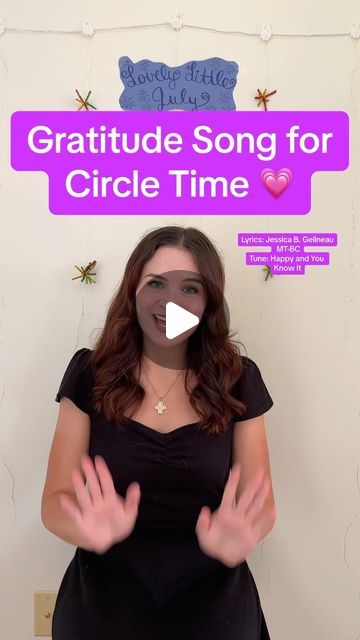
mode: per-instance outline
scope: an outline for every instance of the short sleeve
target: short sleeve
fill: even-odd
[[[234,422],[247,420],[261,415],[269,410],[273,405],[273,401],[264,382],[260,371],[256,363],[251,359],[242,355],[242,360],[244,369],[240,377],[232,391],[232,395],[245,404],[247,408],[245,412],[241,415],[233,415]]]
[[[63,377],[58,391],[55,398],[55,402],[59,402],[62,396],[68,397],[79,408],[86,413],[90,414],[90,397],[92,386],[92,378],[89,360],[90,350],[86,348],[82,348],[73,355],[67,367]]]

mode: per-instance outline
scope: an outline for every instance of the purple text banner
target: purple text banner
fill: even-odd
[[[13,113],[11,119],[11,166],[17,171],[43,171],[49,176],[49,210],[56,215],[241,215],[304,215],[311,211],[311,175],[317,171],[345,171],[349,165],[349,116],[343,111],[275,111],[271,112],[221,111],[194,112],[104,111],[73,112],[67,111],[19,111]]]

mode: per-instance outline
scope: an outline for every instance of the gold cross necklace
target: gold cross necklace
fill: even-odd
[[[161,415],[166,411],[167,407],[165,403],[164,404],[164,399],[174,385],[177,380],[183,371],[184,370],[180,370],[174,381],[164,395],[160,397],[158,393],[155,389],[153,385],[144,370],[143,372],[145,376],[152,388],[158,398],[158,402],[154,405],[154,409],[157,411],[158,415]]]

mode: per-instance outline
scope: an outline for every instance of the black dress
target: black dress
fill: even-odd
[[[66,396],[91,417],[89,456],[101,455],[107,463],[117,492],[123,496],[132,480],[140,483],[141,496],[135,528],[127,539],[114,545],[102,555],[77,547],[60,585],[52,623],[52,640],[193,640],[201,638],[208,640],[270,640],[256,585],[246,560],[232,569],[203,553],[198,544],[195,528],[200,509],[207,504],[213,512],[219,507],[231,465],[233,421],[225,433],[211,436],[198,428],[198,423],[187,424],[164,434],[134,420],[127,425],[110,422],[89,406],[89,395],[92,385],[92,376],[88,358],[90,350],[84,347],[74,354],[64,374],[56,399]],[[245,370],[232,393],[246,404],[247,410],[243,416],[234,416],[234,421],[247,419],[261,415],[270,409],[273,403],[255,362],[244,356]]]

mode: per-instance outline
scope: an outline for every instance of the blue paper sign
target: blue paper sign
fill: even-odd
[[[155,62],[145,59],[135,63],[128,57],[124,56],[119,59],[120,77],[125,87],[120,96],[119,103],[123,110],[156,110],[160,111],[171,110],[235,110],[236,106],[233,97],[233,92],[239,67],[237,63],[216,57],[200,61],[191,61],[176,67],[172,67],[160,62]]]

